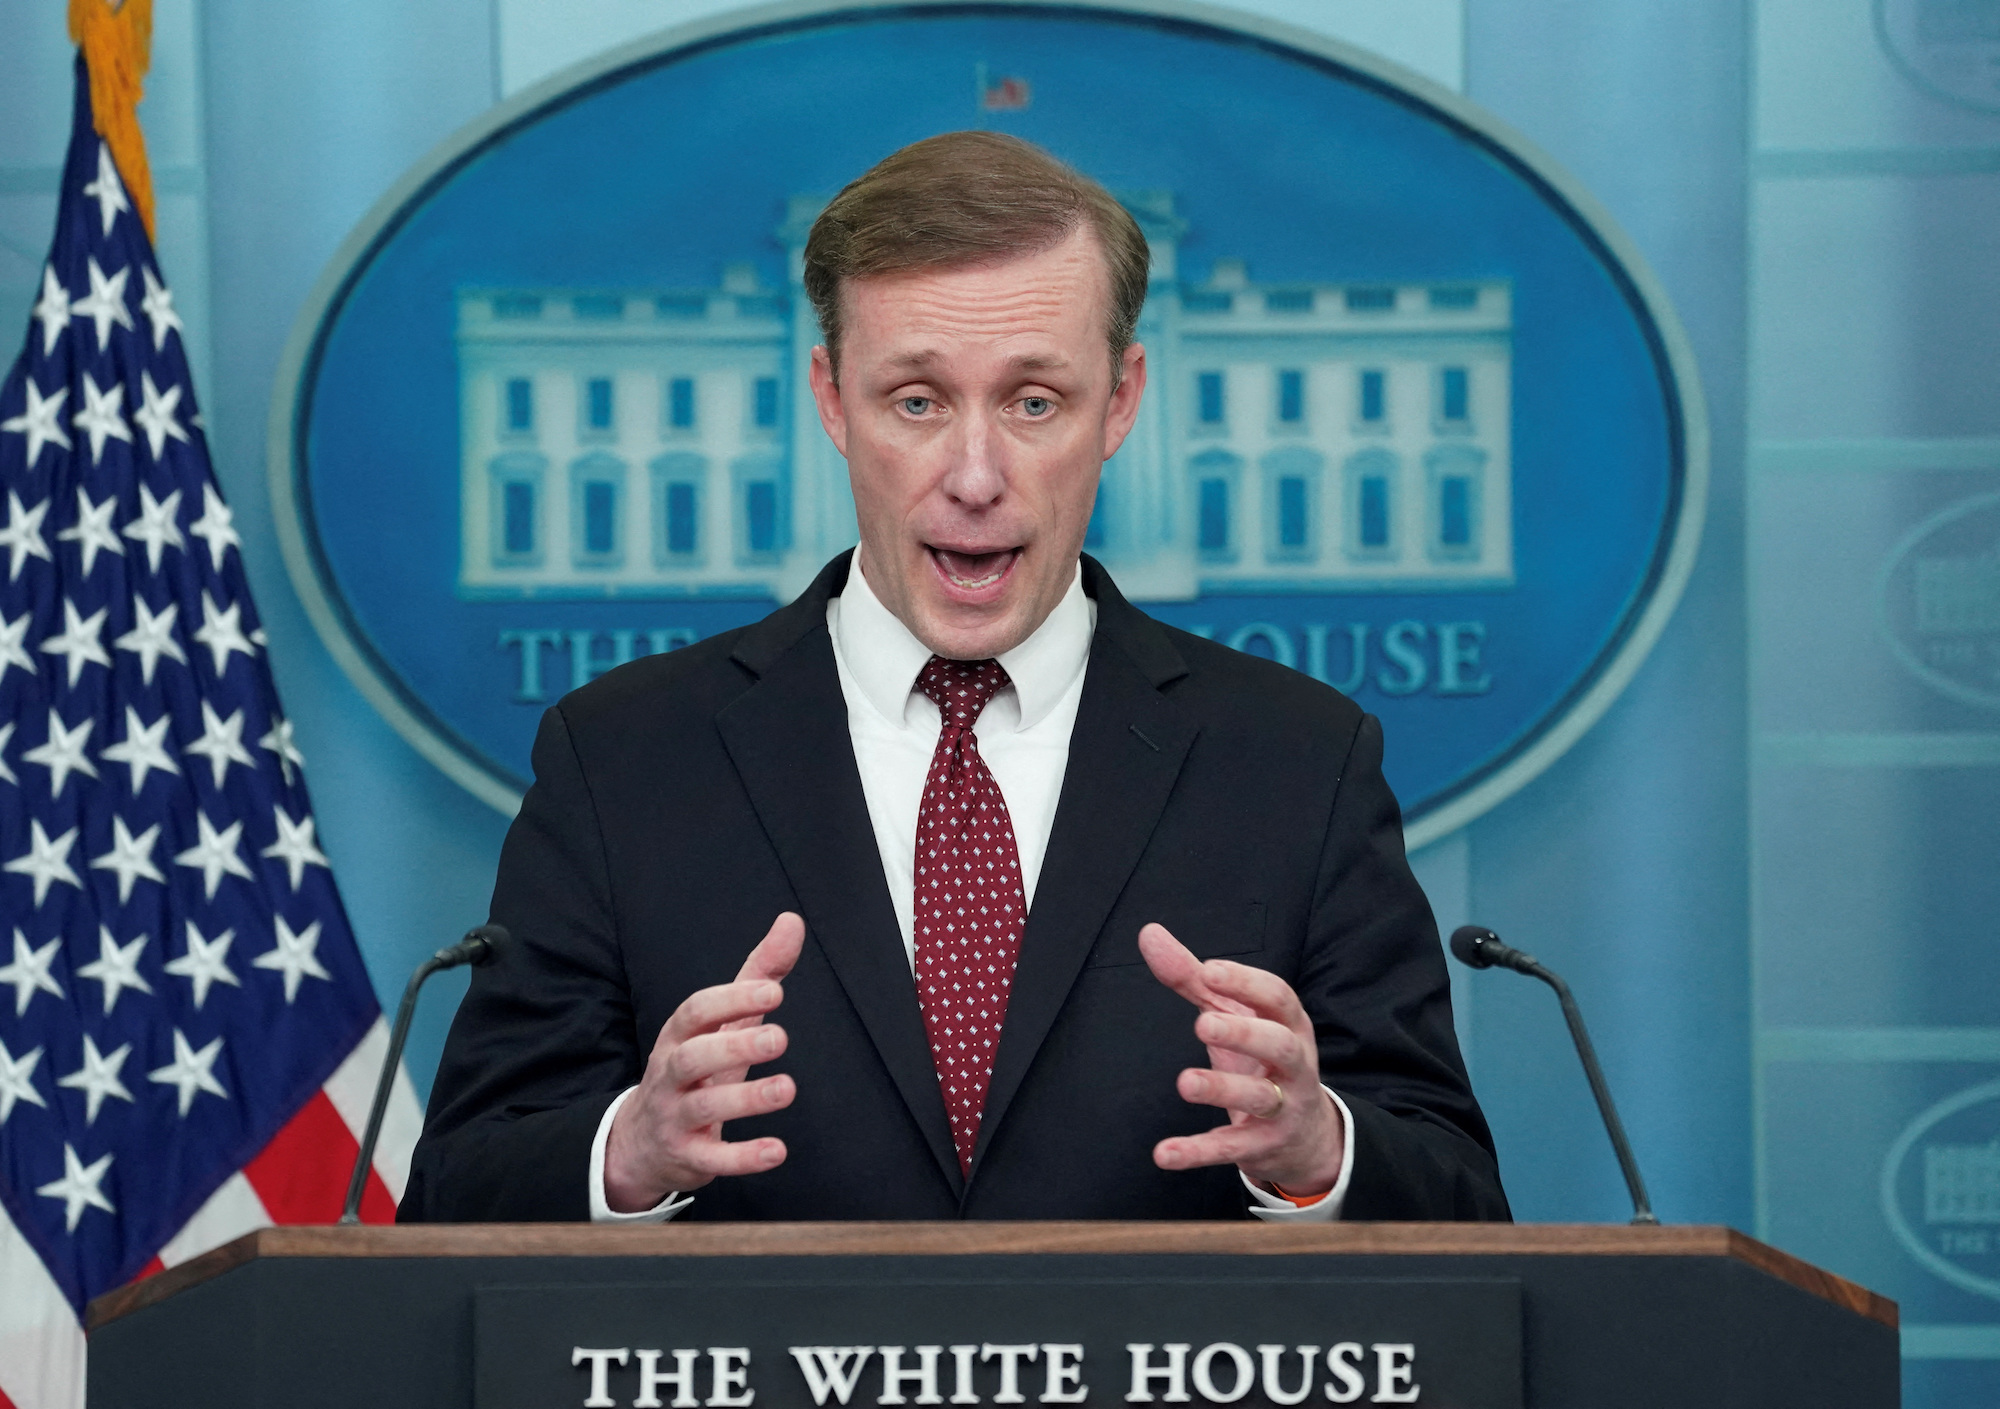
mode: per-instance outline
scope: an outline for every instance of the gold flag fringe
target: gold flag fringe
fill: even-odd
[[[152,0],[69,0],[68,17],[70,36],[82,49],[89,77],[94,126],[108,147],[134,207],[151,239],[154,233],[154,201],[150,170],[137,110],[150,60]]]

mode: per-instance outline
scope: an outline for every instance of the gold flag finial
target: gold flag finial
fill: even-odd
[[[150,171],[137,111],[150,61],[152,0],[69,0],[69,34],[82,50],[89,76],[94,128],[105,142],[150,240],[154,233],[154,204]]]

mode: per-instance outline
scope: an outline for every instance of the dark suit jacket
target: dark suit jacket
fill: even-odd
[[[1398,808],[1382,777],[1380,725],[1345,697],[1304,675],[1159,624],[1128,605],[1096,562],[1083,560],[1098,619],[1055,823],[1030,914],[970,1177],[962,1178],[854,757],[824,610],[849,570],[844,554],[799,599],[752,626],[618,668],[547,711],[533,754],[536,779],[505,842],[491,912],[513,944],[473,978],[450,1033],[399,1217],[405,1220],[584,1220],[588,1151],[608,1102],[638,1078],[659,1028],[693,990],[729,981],[779,911],[801,912],[809,934],[776,1018],[791,1036],[781,1069],[798,1083],[790,1109],[728,1126],[726,1138],[782,1137],[790,1157],[775,1171],[706,1185],[684,1217],[697,1219],[1244,1218],[1247,1200],[1233,1168],[1164,1173],[1150,1159],[1159,1138],[1212,1128],[1222,1113],[1180,1100],[1176,1073],[1206,1061],[1188,1004],[1152,978],[1135,945],[1142,924],[1160,920],[1197,953],[1261,965],[1292,983],[1317,1026],[1322,1076],[1353,1112],[1356,1163],[1345,1216],[1358,1219],[1506,1219],[1487,1126],[1470,1092],[1452,1031],[1445,966],[1430,909],[1406,864]]]

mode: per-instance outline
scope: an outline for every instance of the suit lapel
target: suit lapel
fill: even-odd
[[[955,1193],[963,1184],[938,1081],[848,733],[846,707],[824,618],[826,598],[845,581],[846,557],[836,561],[801,599],[747,633],[735,656],[760,679],[719,713],[716,722],[729,755],[808,919],[809,929],[857,1013]]]
[[[1098,603],[1098,623],[1049,844],[1025,932],[982,1119],[973,1172],[1025,1077],[1165,807],[1198,728],[1183,710],[1161,693],[1157,686],[1185,673],[1185,666],[1159,626],[1126,603],[1094,561],[1085,558],[1085,586]]]

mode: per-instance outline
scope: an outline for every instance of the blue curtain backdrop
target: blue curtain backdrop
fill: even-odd
[[[1879,0],[1414,0],[1370,14],[1375,29],[1453,27],[1463,91],[1548,151],[1605,204],[1658,274],[1692,339],[1713,424],[1713,484],[1700,564],[1666,635],[1617,705],[1562,762],[1419,864],[1445,921],[1483,921],[1565,973],[1584,1002],[1663,1218],[1741,1226],[1904,1300],[1909,1402],[1918,1408],[2000,1400],[2000,1300],[1942,1276],[1911,1249],[1927,1237],[1919,1198],[1898,1233],[1877,1188],[1886,1159],[1928,1106],[2000,1074],[2000,999],[1990,903],[2000,866],[2000,723],[1991,707],[1950,703],[1893,660],[1881,607],[1899,542],[1937,513],[2000,488],[2000,221],[2000,116],[1962,82],[1939,24],[1993,7]],[[265,427],[279,352],[306,293],[344,235],[413,160],[503,96],[510,39],[549,7],[534,0],[349,0],[339,5],[159,0],[155,74],[144,113],[159,181],[162,260],[186,314],[218,470],[232,499],[279,681],[311,770],[323,839],[385,1003],[420,956],[480,919],[505,821],[418,757],[356,693],[308,624],[280,561],[265,480]],[[1491,973],[1460,984],[1462,1026],[1519,1217],[1534,1220],[1620,1219],[1624,1192],[1548,993]],[[0,334],[21,336],[52,214],[70,71],[59,0],[0,0]],[[447,977],[428,996],[409,1061],[424,1089],[458,990]],[[661,1],[653,23],[723,6]],[[1262,11],[1302,19],[1314,8],[1272,0]]]

